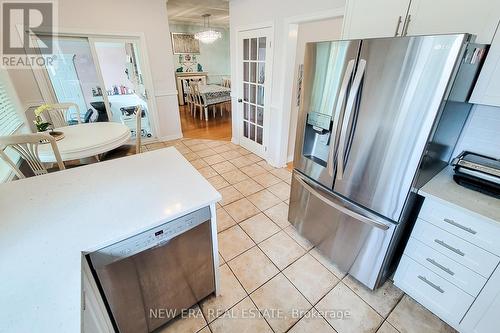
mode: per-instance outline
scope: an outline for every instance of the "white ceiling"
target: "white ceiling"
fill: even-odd
[[[202,14],[211,14],[210,19],[210,25],[217,27],[229,27],[229,0],[168,0],[167,5],[168,18],[170,23],[179,23],[199,25],[203,25],[203,21]]]

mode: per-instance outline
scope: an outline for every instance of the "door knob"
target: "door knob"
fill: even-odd
[[[242,99],[238,99],[238,103],[242,103],[244,101]]]

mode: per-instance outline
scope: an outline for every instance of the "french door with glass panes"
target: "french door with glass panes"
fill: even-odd
[[[240,133],[240,145],[258,155],[265,158],[266,152],[267,140],[269,136],[269,112],[271,80],[270,81],[272,60],[271,37],[272,29],[270,28],[239,32],[239,45],[238,60],[239,64],[238,87],[239,98],[238,111],[238,118]]]

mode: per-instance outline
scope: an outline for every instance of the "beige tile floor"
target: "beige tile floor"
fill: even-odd
[[[257,156],[238,146],[226,141],[187,139],[145,145],[145,150],[153,150],[171,146],[176,147],[222,195],[223,199],[217,206],[217,217],[220,259],[221,295],[217,297],[210,296],[192,308],[194,315],[188,318],[178,318],[166,325],[160,333],[181,332],[191,333],[230,332],[245,333],[258,332],[315,332],[360,333],[364,332],[403,333],[455,332],[450,327],[402,292],[389,281],[375,292],[369,291],[349,276],[341,272],[318,252],[308,241],[301,237],[287,220],[291,175],[290,170],[274,168]]]

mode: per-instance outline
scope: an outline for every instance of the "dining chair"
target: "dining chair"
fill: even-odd
[[[53,126],[55,128],[67,126],[69,125],[80,124],[81,122],[80,110],[77,104],[73,103],[57,103],[51,105],[51,109],[46,111],[50,119],[43,119],[46,121],[50,122]],[[42,117],[44,116],[42,113]]]
[[[143,111],[141,105],[137,105],[135,112],[136,118],[136,154],[140,154],[141,153],[142,133],[142,115]]]
[[[224,107],[224,110],[229,113],[231,112],[231,101],[227,101],[229,102],[223,102],[221,106],[221,117],[222,115],[222,107]],[[223,78],[222,86],[227,88],[231,88],[231,79],[226,77],[227,78]],[[229,109],[228,107],[229,105]]]
[[[196,111],[199,106],[200,112],[200,119],[203,119],[203,109],[204,111],[203,99],[200,93],[199,87],[198,83],[192,82],[190,82],[190,94],[192,95],[193,115],[195,118],[196,116]]]
[[[190,87],[189,88],[187,91],[186,99],[187,105],[189,108],[190,114],[193,115],[193,95],[192,95]]]
[[[50,135],[46,133],[36,133],[32,134],[28,134],[4,136],[0,137],[0,156],[13,170],[20,179],[26,178],[15,163],[7,155],[4,150],[9,147],[18,153],[26,162],[36,176],[41,175],[49,173],[40,159],[38,153],[38,145],[51,143],[50,144],[57,162],[59,170],[64,170],[65,166],[63,162],[55,139]]]
[[[229,78],[223,78],[222,86],[224,87],[231,88],[231,79]]]

